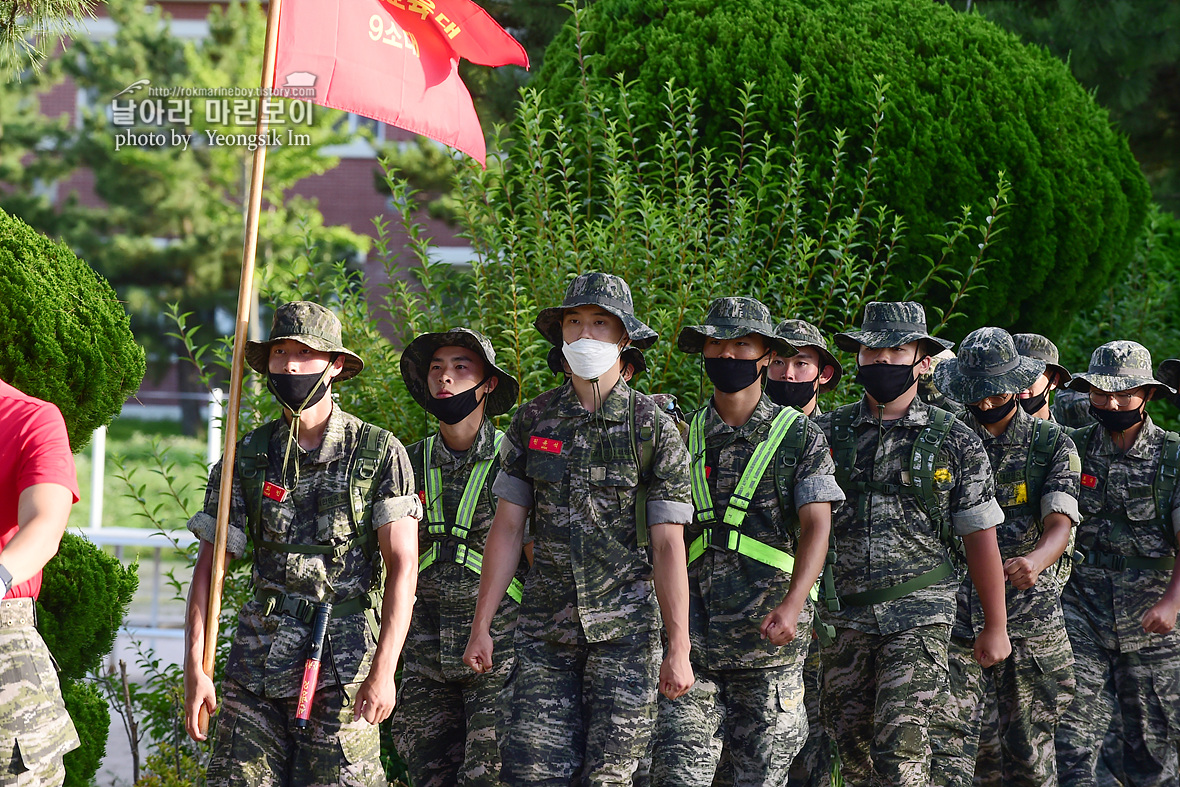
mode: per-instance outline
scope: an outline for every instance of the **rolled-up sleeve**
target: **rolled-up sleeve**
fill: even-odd
[[[524,507],[532,507],[534,502],[532,485],[529,481],[513,476],[506,472],[501,472],[494,481],[491,492],[496,496],[509,502]]]
[[[1004,521],[1004,515],[1002,509],[993,496],[979,504],[970,508],[951,513],[951,520],[956,534],[962,536],[996,527]]]
[[[527,459],[522,438],[524,412],[526,408],[522,407],[515,414],[501,444],[499,457],[500,471],[493,483],[492,493],[498,497],[520,506],[531,508],[534,504],[534,496],[533,485],[526,472]]]
[[[817,502],[827,502],[838,504],[847,498],[832,475],[815,475],[797,482],[794,487],[794,498],[796,510],[807,504]]]
[[[694,506],[690,503],[659,500],[649,500],[646,509],[649,522],[659,524],[679,524],[686,525],[691,523],[694,513]]]
[[[390,457],[386,473],[378,482],[378,492],[374,500],[371,520],[373,527],[378,528],[392,522],[407,518],[419,520],[424,516],[421,501],[415,491],[415,484],[412,467],[407,451],[400,442],[391,436]]]
[[[845,500],[845,495],[835,480],[835,467],[825,434],[816,423],[808,419],[803,455],[795,474],[795,481],[793,489],[794,506],[798,509],[807,504],[817,502],[828,502],[836,504]]]
[[[1081,517],[1077,498],[1064,492],[1050,492],[1041,496],[1041,519],[1044,520],[1049,514],[1058,513],[1067,516],[1075,526],[1080,523]]]
[[[653,460],[653,476],[648,492],[647,510],[649,523],[690,524],[695,510],[692,503],[688,451],[675,425],[669,416],[657,411],[656,417],[661,419],[659,441]]]
[[[211,544],[216,543],[216,515],[219,503],[222,468],[220,459],[211,467],[202,510],[193,515],[186,524],[187,529],[199,538]],[[239,479],[235,475],[233,479],[226,545],[227,552],[235,556],[239,556],[245,553],[247,545],[245,506]]]

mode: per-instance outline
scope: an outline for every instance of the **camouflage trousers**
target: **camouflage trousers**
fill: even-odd
[[[805,638],[786,645],[791,663],[781,667],[745,670],[706,670],[694,666],[696,682],[686,695],[674,701],[660,697],[650,781],[656,787],[679,785],[686,787],[708,787],[713,783],[723,745],[728,753],[734,787],[758,787],[785,784],[790,763],[801,748],[807,732],[803,695],[802,668],[806,653]]]
[[[512,659],[500,659],[492,672],[459,681],[439,682],[406,668],[398,693],[398,704],[393,720],[393,730],[398,751],[403,757],[415,787],[443,787],[447,785],[490,787],[499,784],[500,758],[496,735],[503,688],[513,663]]]
[[[1115,713],[1121,713],[1122,725],[1121,762],[1126,784],[1136,787],[1175,787],[1179,784],[1177,750],[1180,739],[1180,652],[1169,646],[1157,646],[1127,652],[1106,648],[1088,620],[1070,606],[1066,606],[1066,625],[1074,652],[1077,683],[1077,698],[1066,712],[1057,730],[1056,747],[1059,782],[1065,787],[1096,784],[1097,760],[1105,755],[1106,741]]]
[[[973,641],[952,637],[949,653],[950,684],[948,701],[940,704],[931,725],[931,784],[940,786],[967,787],[973,783],[973,772],[982,782],[1009,787],[1050,787],[1057,782],[1053,741],[1058,723],[1074,696],[1073,655],[1064,629],[1033,637],[1013,639],[1010,658],[986,670],[981,670],[973,657]],[[996,727],[1000,750],[998,762],[987,771],[976,772],[981,729],[990,706],[996,709]]]
[[[48,649],[34,625],[34,602],[30,597],[0,601],[0,758],[0,787],[59,787],[64,779],[63,755],[80,745],[76,730],[64,706],[56,673]]]
[[[831,741],[824,728],[820,708],[822,673],[819,640],[812,636],[804,667],[803,675],[804,687],[804,701],[808,725],[808,736],[803,747],[791,765],[788,782],[789,787],[831,787]]]
[[[364,719],[353,721],[352,696],[342,687],[321,688],[315,696],[309,727],[300,731],[292,726],[297,701],[295,697],[271,699],[255,695],[233,680],[225,680],[213,738],[213,748],[207,772],[207,787],[288,787],[293,784],[302,787],[385,787],[387,782],[380,760],[379,729]]]
[[[657,630],[651,630],[604,642],[569,645],[536,639],[518,633],[515,642],[516,662],[505,688],[505,713],[497,730],[502,763],[501,780],[508,785],[630,785],[639,760],[646,752],[655,722],[661,649]]]
[[[837,628],[834,642],[822,648],[823,686],[821,709],[829,735],[836,741],[844,783],[852,787],[867,785],[893,785],[908,787],[928,787],[930,755],[928,728],[936,700],[945,696],[948,678],[947,653],[950,626],[946,624],[923,626],[889,635],[870,634],[847,628]]]

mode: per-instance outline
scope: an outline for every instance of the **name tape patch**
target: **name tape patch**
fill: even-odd
[[[1088,488],[1096,488],[1098,480],[1095,476],[1083,473],[1081,476],[1081,485]]]
[[[263,491],[264,496],[277,502],[283,502],[288,493],[287,489],[271,482],[264,482]]]
[[[534,435],[529,438],[528,449],[556,454],[560,454],[563,446],[563,441]]]

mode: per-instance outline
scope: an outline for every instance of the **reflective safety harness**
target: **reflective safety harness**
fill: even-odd
[[[371,494],[379,470],[389,459],[391,433],[366,423],[362,425],[358,438],[358,445],[350,460],[347,491],[321,496],[317,502],[318,513],[322,516],[342,506],[347,506],[352,526],[352,536],[344,543],[334,546],[322,544],[291,544],[267,540],[263,537],[262,508],[267,482],[269,442],[279,424],[277,420],[265,424],[240,443],[235,463],[245,502],[248,528],[255,547],[283,553],[327,556],[337,561],[356,546],[361,546],[370,562],[378,552],[376,535],[371,522]],[[310,623],[314,613],[314,602],[275,591],[258,590],[254,598],[263,605],[263,614],[283,613]],[[367,593],[333,605],[332,617],[337,618],[380,607],[382,595],[380,572],[374,571],[374,587]]]
[[[1168,431],[1165,435],[1161,459],[1152,487],[1157,521],[1167,544],[1177,549],[1177,539],[1170,525],[1170,504],[1180,472],[1180,434]],[[1092,538],[1089,544],[1078,544],[1073,556],[1075,563],[1115,571],[1130,569],[1168,571],[1173,570],[1177,559],[1173,556],[1151,558],[1122,555],[1094,548]],[[1090,442],[1097,432],[1099,424],[1093,423],[1072,432],[1072,436],[1084,456]],[[1114,523],[1109,537],[1112,543],[1128,524],[1129,520],[1123,515],[1113,515]]]
[[[788,573],[794,572],[794,557],[789,553],[771,546],[740,532],[757,487],[784,440],[802,414],[794,408],[784,408],[773,419],[767,437],[755,449],[730,497],[720,525],[716,524],[715,510],[705,471],[704,422],[707,408],[703,408],[695,414],[690,425],[688,446],[691,460],[691,488],[697,520],[705,525],[703,532],[689,545],[688,560],[690,565],[701,557],[708,548],[733,552]],[[814,586],[811,590],[812,599],[817,598]],[[805,427],[805,421],[798,421],[800,426]]]
[[[832,414],[832,450],[838,484],[849,495],[856,493],[858,497],[857,519],[867,523],[869,493],[892,495],[906,494],[915,496],[924,512],[934,525],[941,541],[948,551],[948,558],[935,568],[896,585],[840,596],[836,593],[834,575],[835,552],[834,529],[822,581],[826,603],[830,611],[839,611],[842,605],[865,606],[898,599],[929,586],[955,574],[955,565],[950,556],[958,556],[958,548],[949,517],[940,504],[934,485],[937,458],[955,420],[953,413],[928,405],[930,421],[917,436],[911,452],[908,483],[890,483],[874,481],[851,480],[856,460],[856,437],[853,427],[854,416],[862,404],[857,402],[839,408]]]
[[[447,523],[442,503],[443,483],[441,468],[429,464],[437,434],[429,436],[423,443],[423,465],[425,476],[425,509],[428,526],[427,533],[437,538],[419,560],[419,573],[439,562],[453,562],[481,575],[483,555],[469,546],[467,541],[479,496],[483,490],[505,435],[497,429],[495,433],[493,457],[476,462],[472,468],[458,506],[453,523]],[[507,590],[508,595],[519,604],[522,597],[522,584],[514,577]]]

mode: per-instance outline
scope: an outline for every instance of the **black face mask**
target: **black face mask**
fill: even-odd
[[[1122,411],[1112,411],[1098,408],[1091,404],[1089,410],[1091,415],[1107,430],[1111,432],[1122,432],[1141,422],[1143,418],[1142,408],[1134,410]]]
[[[1014,411],[1017,405],[1017,399],[1014,397],[1002,405],[985,411],[974,405],[968,405],[968,408],[979,423],[987,425],[997,423],[1005,418]]]
[[[424,408],[442,422],[449,425],[454,425],[460,422],[473,412],[487,396],[477,398],[477,390],[491,378],[485,377],[482,381],[464,392],[440,399],[428,395],[424,403]]]
[[[328,391],[327,375],[332,366],[331,361],[323,373],[303,374],[267,373],[267,387],[285,409],[297,414],[319,402]]]
[[[719,358],[704,358],[703,362],[706,373],[717,390],[727,393],[736,393],[745,389],[757,382],[761,373],[757,363],[759,359],[750,360],[746,359]]]
[[[783,406],[792,406],[800,409],[810,402],[817,392],[817,380],[798,382],[767,380],[765,389],[768,397],[776,404]]]
[[[1046,387],[1045,391],[1035,396],[1023,399],[1018,399],[1019,406],[1027,413],[1031,415],[1039,411],[1047,403],[1048,387]]]
[[[912,365],[872,364],[858,367],[856,382],[862,385],[870,396],[879,404],[888,404],[903,395],[916,381],[913,371],[921,358]]]

